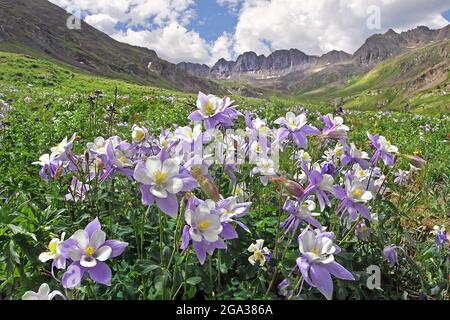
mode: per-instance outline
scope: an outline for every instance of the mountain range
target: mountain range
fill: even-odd
[[[383,34],[376,34],[368,38],[362,46],[352,54],[334,50],[320,56],[309,55],[296,48],[275,51],[266,57],[249,51],[240,55],[233,61],[221,59],[211,67],[188,62],[174,64],[161,59],[155,51],[119,42],[84,22],[79,30],[69,30],[66,25],[69,13],[46,0],[0,0],[0,51],[19,53],[46,60],[79,71],[116,79],[120,79],[139,84],[190,92],[202,91],[207,92],[258,97],[274,95],[286,95],[307,101],[359,105],[363,104],[370,108],[406,105],[421,105],[429,103],[439,108],[448,108],[450,100],[450,25],[438,30],[432,30],[423,26],[404,32],[398,33],[391,29]]]
[[[330,83],[342,83],[353,76],[367,72],[384,60],[401,55],[430,44],[450,39],[450,24],[443,29],[431,30],[427,27],[421,26],[409,31],[398,33],[391,29],[383,34],[377,34],[370,37],[365,42],[354,54],[333,50],[321,56],[308,55],[298,49],[282,50],[275,51],[268,56],[258,55],[254,52],[246,52],[238,56],[235,61],[220,60],[210,68],[206,65],[184,62],[177,64],[179,68],[194,76],[216,80],[238,80],[249,83],[262,88],[270,88],[282,91],[293,92],[305,92]]]

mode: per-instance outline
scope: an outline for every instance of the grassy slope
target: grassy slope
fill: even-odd
[[[344,87],[324,87],[307,93],[301,96],[307,101],[314,102],[341,98],[346,100],[346,107],[364,110],[377,110],[381,109],[400,110],[407,104],[410,108],[420,112],[449,112],[448,107],[450,103],[450,76],[448,75],[441,83],[437,83],[429,88],[424,87],[411,89],[415,80],[433,70],[444,67],[448,61],[448,53],[450,46],[450,41],[437,44],[433,44],[406,54],[384,61],[367,73],[350,79]]]

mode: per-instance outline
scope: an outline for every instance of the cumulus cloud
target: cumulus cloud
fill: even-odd
[[[116,32],[116,31],[115,27],[118,22],[118,20],[106,14],[93,14],[95,15],[90,15],[85,18],[85,22],[86,22],[97,29],[107,34],[112,34]]]
[[[311,54],[321,54],[334,49],[343,50],[353,53],[371,34],[383,32],[392,27],[397,31],[404,31],[422,24],[436,29],[442,27],[448,23],[440,14],[448,8],[448,4],[441,0],[342,0],[338,1],[322,0],[304,0],[300,2],[296,0],[246,0],[243,4],[240,13],[235,36],[235,52],[240,53],[247,51],[255,51],[260,54],[267,54],[276,49],[297,48]],[[379,29],[368,28],[367,21],[375,13],[374,8],[379,8],[380,16],[380,24]]]
[[[224,33],[213,41],[207,41],[196,31],[188,28],[193,19],[201,19],[195,11],[196,2],[201,5],[198,0],[49,0],[71,12],[80,11],[87,22],[117,40],[155,50],[160,57],[175,63],[182,61],[205,63],[211,65],[220,58],[230,59],[246,51],[254,51],[259,54],[270,54],[273,50],[282,49],[297,48],[309,54],[322,54],[334,49],[352,53],[372,34],[385,32],[389,27],[399,32],[423,25],[433,28],[439,28],[449,24],[440,14],[448,9],[448,2],[440,0],[254,0],[215,0],[218,5],[227,7],[239,17],[234,34]],[[369,28],[367,22],[378,9],[380,13],[379,28]],[[115,29],[120,22],[121,30]]]

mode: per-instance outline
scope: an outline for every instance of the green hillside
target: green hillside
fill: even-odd
[[[386,60],[365,74],[354,77],[348,81],[346,85],[339,87],[328,86],[300,95],[308,101],[343,100],[345,107],[362,110],[402,110],[406,108],[413,111],[429,113],[440,112],[448,112],[450,103],[450,41],[444,41]]]

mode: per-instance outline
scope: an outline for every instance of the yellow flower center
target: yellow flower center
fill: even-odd
[[[164,183],[166,179],[167,176],[168,175],[160,170],[159,170],[155,172],[154,176],[154,180],[157,185],[160,185]]]
[[[86,255],[86,256],[91,257],[92,257],[95,251],[95,250],[92,246],[88,246],[85,251]]]
[[[255,149],[255,150],[257,153],[261,153],[262,149],[261,150],[261,145],[258,143],[257,142]]]
[[[167,141],[168,140],[165,139],[161,140],[161,144],[162,146],[166,146],[167,145]]]
[[[141,130],[137,130],[136,132],[135,130],[135,135],[134,139],[139,142],[143,140],[145,136],[145,133]]]
[[[199,229],[203,230],[208,228],[209,226],[209,222],[208,220],[205,220],[201,221],[198,225]]]
[[[319,250],[318,252],[317,248],[312,248],[310,252],[314,254],[315,256],[319,257],[320,255]]]
[[[356,188],[353,192],[353,196],[358,198],[362,196],[363,192],[360,188]]]
[[[259,261],[261,261],[265,258],[264,257],[261,251],[257,249],[256,249],[254,253],[255,259]]]
[[[206,105],[205,110],[206,108],[206,115],[210,115],[208,116],[214,115],[215,111],[214,113],[214,105],[210,102],[209,101]]]
[[[304,152],[302,159],[305,160],[309,159],[310,156],[308,152]]]
[[[126,162],[127,159],[125,155],[123,155],[118,159],[122,162]]]
[[[56,254],[57,244],[57,243],[53,241],[48,245],[48,249],[49,249],[51,253]]]

